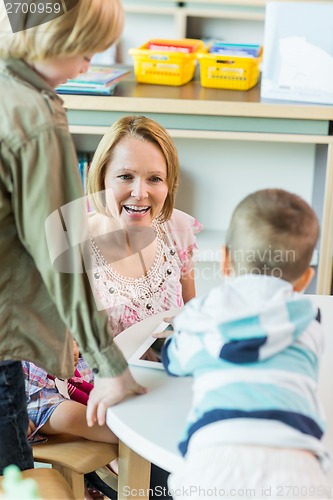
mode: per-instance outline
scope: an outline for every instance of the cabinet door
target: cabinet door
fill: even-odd
[[[162,38],[177,39],[187,37],[208,40],[212,38],[230,42],[257,43],[263,43],[265,0],[197,0],[178,2],[171,0],[123,0],[125,11],[125,22],[124,31],[120,41],[119,61],[128,64],[132,64],[132,58],[128,54],[128,49],[141,46],[150,38]]]

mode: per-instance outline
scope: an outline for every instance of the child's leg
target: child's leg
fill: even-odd
[[[75,401],[66,400],[59,404],[56,408],[49,419],[39,430],[45,434],[54,434],[65,433],[85,438],[94,441],[105,442],[114,444],[118,443],[118,439],[106,424],[102,426],[96,425],[92,427],[88,427],[86,420],[86,406],[83,405]]]

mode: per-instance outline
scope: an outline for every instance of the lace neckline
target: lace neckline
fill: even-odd
[[[103,308],[112,308],[111,321],[114,329],[119,330],[118,322],[124,321],[123,315],[133,314],[138,319],[142,319],[148,315],[156,314],[164,309],[175,307],[174,301],[178,299],[181,274],[181,260],[164,223],[157,223],[153,225],[157,239],[157,248],[154,261],[147,273],[136,278],[122,276],[107,262],[95,241],[91,240],[93,264],[92,272],[96,291]]]
[[[165,229],[164,223],[160,224],[154,220],[152,224],[156,235],[157,243],[157,247],[156,252],[152,266],[148,269],[146,273],[140,276],[136,277],[128,277],[124,276],[116,271],[107,261],[101,251],[94,238],[91,238],[91,242],[93,253],[96,256],[98,265],[103,267],[111,279],[116,279],[117,281],[130,282],[136,282],[142,280],[146,280],[156,275],[164,260],[163,243],[164,241],[163,234],[167,234],[166,227]],[[176,253],[172,253],[173,256]],[[163,233],[161,227],[162,225]]]

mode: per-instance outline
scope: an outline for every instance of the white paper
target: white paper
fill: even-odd
[[[281,59],[280,66],[280,70],[277,81],[277,86],[282,87],[299,88],[317,90],[324,92],[331,92],[333,84],[333,57],[321,48],[308,42],[305,37],[287,37],[279,40],[279,51]]]
[[[333,24],[333,3],[312,1],[302,2],[273,2],[267,2],[265,18],[264,52],[263,57],[261,87],[261,98],[278,99],[325,104],[333,104],[333,46],[332,42]]]

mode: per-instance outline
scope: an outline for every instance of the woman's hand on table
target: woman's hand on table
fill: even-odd
[[[87,423],[90,428],[97,422],[100,425],[104,425],[106,420],[106,414],[107,408],[116,404],[123,400],[127,395],[138,395],[147,393],[147,389],[136,382],[127,368],[121,375],[115,377],[101,378],[97,377],[95,378],[94,387],[89,396],[87,407]]]

